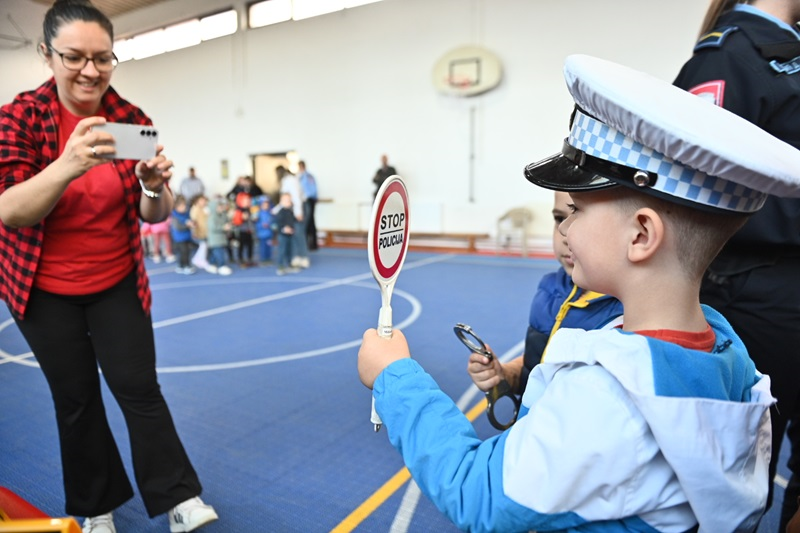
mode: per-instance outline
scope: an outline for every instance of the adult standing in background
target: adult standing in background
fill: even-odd
[[[166,219],[174,203],[168,186],[172,165],[158,145],[154,158],[142,161],[104,159],[114,154],[113,135],[91,128],[106,122],[152,123],[140,109],[121,98],[109,83],[117,61],[113,53],[113,28],[109,19],[86,0],[57,0],[45,15],[40,51],[54,76],[35,90],[22,93],[0,110],[0,292],[47,379],[55,406],[59,434],[67,513],[86,517],[83,532],[114,533],[112,511],[132,497],[133,492],[106,417],[97,364],[124,415],[130,439],[136,481],[150,517],[168,512],[171,531],[190,531],[217,518],[216,512],[198,498],[202,487],[179,438],[157,381],[150,292],[139,234],[139,218],[149,223]]]
[[[189,167],[189,174],[181,182],[179,192],[186,200],[188,205],[192,206],[196,198],[205,194],[205,187],[202,181],[196,174],[194,167]]]
[[[396,169],[388,164],[388,156],[385,154],[381,156],[381,167],[376,172],[372,180],[376,187],[374,195],[375,197],[383,183],[391,176],[397,174]]]
[[[310,266],[310,260],[308,256],[308,248],[306,234],[306,221],[304,217],[304,193],[297,177],[283,166],[279,166],[275,169],[280,182],[280,193],[286,193],[290,195],[292,200],[292,207],[296,220],[291,244],[292,254],[290,266],[294,267],[307,268]]]
[[[304,209],[304,215],[306,222],[306,234],[308,250],[318,250],[317,235],[317,231],[315,221],[315,208],[318,198],[318,191],[315,177],[306,169],[306,165],[304,161],[298,162],[298,178],[305,196]]]
[[[726,317],[743,340],[758,369],[771,377],[773,394],[779,401],[771,411],[773,435],[770,480],[774,479],[781,445],[788,422],[800,411],[800,348],[800,207],[800,200],[770,197],[767,202],[725,246],[708,271],[701,290],[701,301],[714,307]],[[800,0],[752,0],[746,3],[733,0],[713,0],[707,13],[693,57],[685,64],[675,81],[676,85],[710,100],[754,123],[771,134],[800,149],[800,34],[795,23],[800,20]],[[800,438],[794,430],[790,434],[792,475],[784,495],[779,532],[783,533],[787,523],[796,510],[800,487]],[[772,498],[772,482],[769,503]]]
[[[238,178],[236,183],[226,196],[229,201],[235,204],[237,195],[240,193],[246,193],[251,199],[264,194],[262,189],[256,184],[251,176],[243,175]]]

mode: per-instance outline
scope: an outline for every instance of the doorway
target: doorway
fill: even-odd
[[[292,154],[297,153],[293,151],[285,152],[257,154],[251,156],[253,168],[253,178],[255,183],[261,188],[263,192],[269,196],[273,204],[276,205],[278,199],[280,188],[280,182],[275,170],[279,165],[291,170],[292,160]]]

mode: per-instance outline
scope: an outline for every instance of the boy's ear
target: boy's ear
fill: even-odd
[[[664,239],[664,222],[660,215],[654,210],[650,208],[641,208],[634,213],[631,218],[631,238],[628,244],[628,259],[633,263],[644,261],[651,258],[659,248],[663,245]]]

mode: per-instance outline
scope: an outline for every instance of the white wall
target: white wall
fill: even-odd
[[[319,206],[318,227],[356,228],[360,205],[371,201],[371,178],[385,152],[410,187],[412,231],[494,231],[496,219],[510,207],[528,205],[537,211],[536,233],[549,237],[551,193],[533,187],[521,176],[524,165],[559,150],[572,104],[560,73],[565,56],[583,52],[616,61],[671,81],[690,53],[707,3],[694,0],[389,0],[329,15],[247,31],[146,60],[122,63],[114,74],[113,85],[125,97],[143,108],[153,119],[180,178],[194,165],[212,192],[227,192],[238,174],[251,174],[250,154],[297,150],[317,177],[322,195],[335,201]],[[504,79],[496,90],[467,100],[437,95],[430,79],[434,63],[448,50],[464,44],[478,44],[492,50],[503,62]],[[158,8],[141,10],[114,20],[117,35],[150,28],[233,5],[244,15],[244,0],[172,0]],[[49,75],[32,47],[19,50],[0,49],[0,100],[7,103],[17,92],[35,87]],[[8,12],[37,43],[41,36],[41,22],[45,7],[27,0],[1,0],[0,33],[11,34]],[[470,148],[470,107],[475,115],[474,203],[469,201]],[[230,178],[224,181],[219,177],[221,159],[230,160]]]

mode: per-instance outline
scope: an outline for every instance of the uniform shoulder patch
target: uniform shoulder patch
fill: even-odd
[[[704,82],[689,89],[688,92],[696,95],[722,108],[724,103],[725,81],[721,79]]]
[[[723,26],[715,29],[705,34],[699,39],[694,48],[694,52],[707,48],[718,48],[722,46],[729,35],[739,30],[739,26]]]

